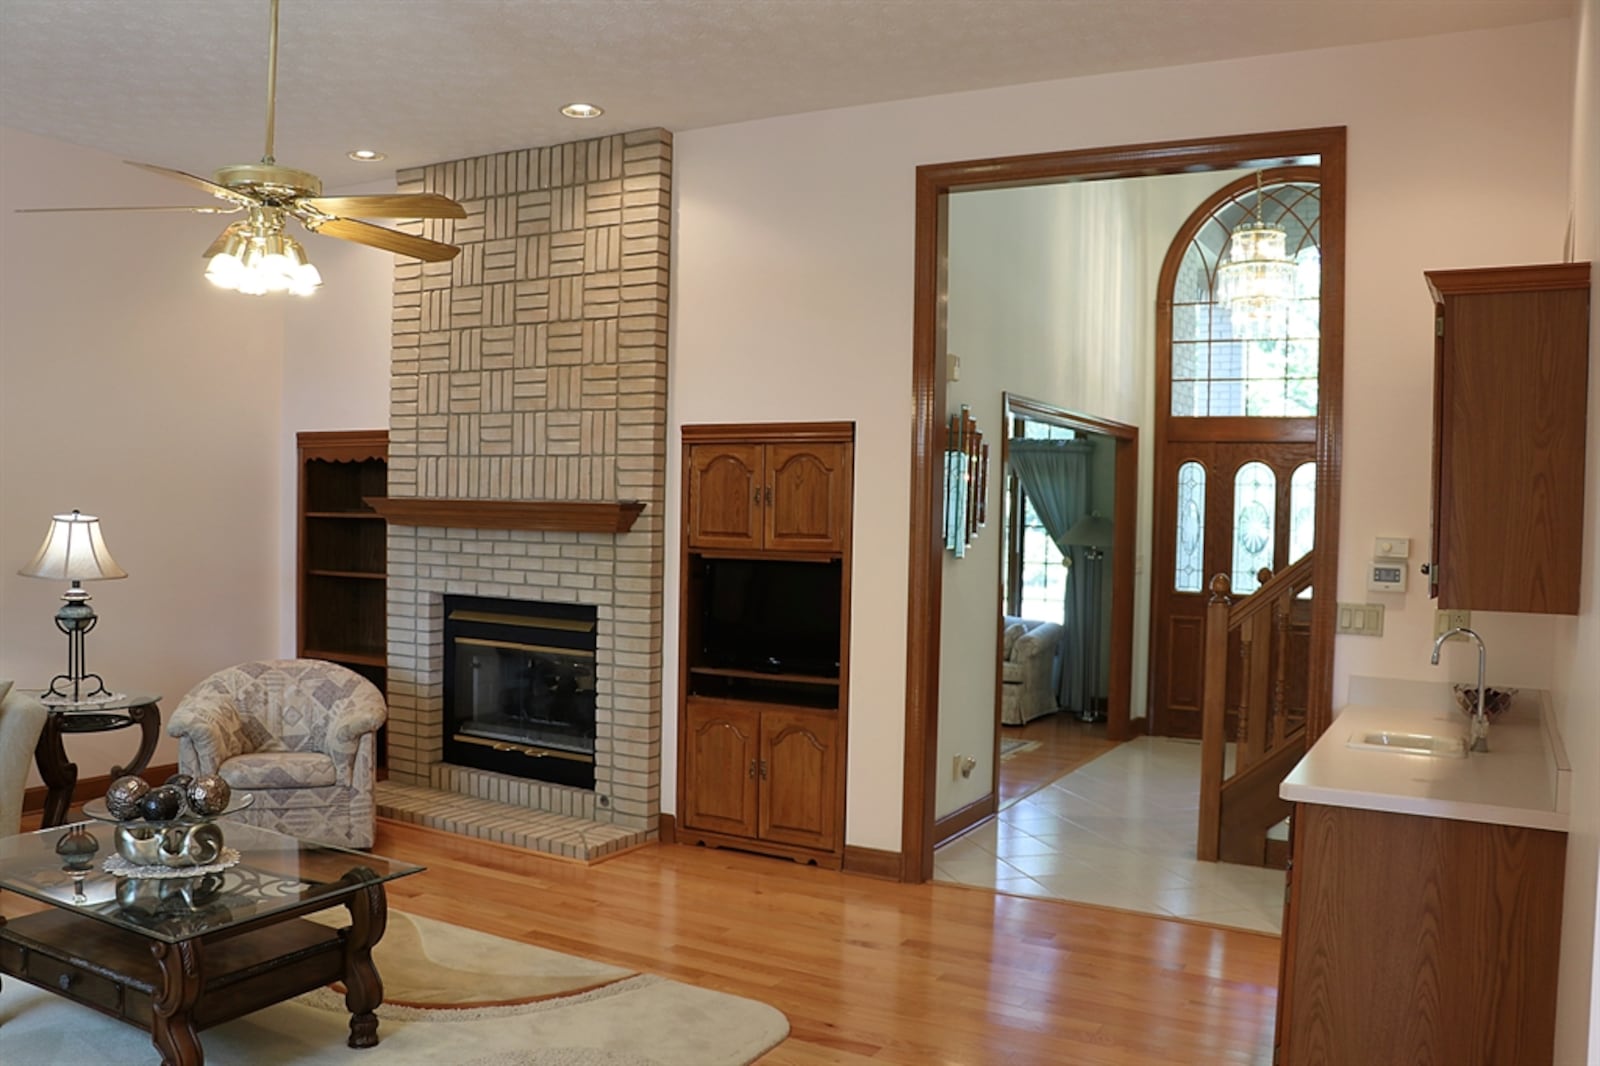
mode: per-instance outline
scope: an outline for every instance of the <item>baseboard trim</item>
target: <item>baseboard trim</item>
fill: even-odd
[[[995,794],[991,793],[935,821],[932,837],[935,849],[996,813],[997,807]]]
[[[662,844],[674,844],[677,840],[677,835],[675,819],[675,815],[668,813],[660,813],[659,818],[658,829],[659,839]]]
[[[73,790],[72,804],[77,805],[87,800],[104,796],[113,780],[108,773],[96,776],[78,779]],[[43,811],[48,789],[42,785],[26,789],[22,808],[24,813]],[[139,775],[154,786],[163,783],[170,777],[178,772],[178,764],[165,764],[148,767]]]
[[[899,882],[903,880],[904,862],[902,852],[846,845],[843,856],[842,870],[847,873]]]

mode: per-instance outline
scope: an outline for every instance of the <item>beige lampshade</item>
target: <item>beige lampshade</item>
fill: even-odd
[[[129,575],[112,558],[105,544],[97,517],[74,512],[55,515],[43,544],[32,561],[17,572],[24,576],[76,581],[125,578]]]

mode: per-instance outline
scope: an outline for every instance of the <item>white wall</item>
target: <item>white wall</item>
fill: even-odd
[[[1584,526],[1584,569],[1578,617],[1559,620],[1554,647],[1556,665],[1553,692],[1573,770],[1572,817],[1568,841],[1558,1002],[1557,1063],[1600,1063],[1600,944],[1594,938],[1600,919],[1596,888],[1600,851],[1600,362],[1594,355],[1600,347],[1600,274],[1592,273],[1586,495]],[[1593,263],[1600,254],[1600,0],[1582,0],[1577,38],[1577,72],[1572,138],[1571,197],[1575,259]]]
[[[108,547],[130,577],[88,586],[101,621],[87,640],[88,665],[117,690],[158,692],[166,715],[189,687],[220,666],[273,652],[278,549],[281,314],[269,302],[221,292],[203,281],[201,253],[224,223],[215,217],[185,214],[15,214],[16,207],[202,203],[184,186],[124,166],[116,157],[0,128],[0,675],[37,687],[65,668],[65,639],[51,624],[63,585],[17,576],[43,539],[51,514],[76,508],[100,515]],[[131,755],[137,737],[127,731],[72,738],[66,746],[85,777],[100,774]],[[152,762],[176,762],[176,746],[164,737]]]
[[[1567,145],[1572,107],[1572,24],[1561,21],[1509,29],[1031,85],[782,118],[678,134],[675,149],[676,220],[672,333],[672,422],[845,418],[859,423],[847,841],[856,846],[898,849],[904,719],[914,168],[919,164],[1071,148],[1325,125],[1349,126],[1348,307],[1341,599],[1366,598],[1360,571],[1376,534],[1427,536],[1430,450],[1431,313],[1421,271],[1432,268],[1548,261],[1559,256],[1567,199]],[[1439,679],[1427,664],[1432,608],[1418,585],[1390,603],[1385,638],[1338,641],[1336,687],[1352,673]],[[1551,680],[1550,621],[1484,618],[1496,682],[1536,684]],[[670,544],[667,581],[668,647],[676,642],[676,544]],[[668,470],[673,499],[680,479],[675,446]],[[663,699],[674,707],[677,680],[668,674]]]

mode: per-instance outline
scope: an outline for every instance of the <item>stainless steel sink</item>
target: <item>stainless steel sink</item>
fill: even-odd
[[[1465,739],[1459,736],[1444,736],[1392,731],[1354,732],[1347,742],[1347,746],[1354,749],[1385,751],[1444,758],[1465,758],[1468,751]]]

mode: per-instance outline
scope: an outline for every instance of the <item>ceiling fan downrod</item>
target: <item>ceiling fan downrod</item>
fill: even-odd
[[[276,85],[279,12],[279,0],[270,0],[269,56],[267,86],[267,115],[265,149],[261,162],[268,165],[274,164],[275,89]]]

